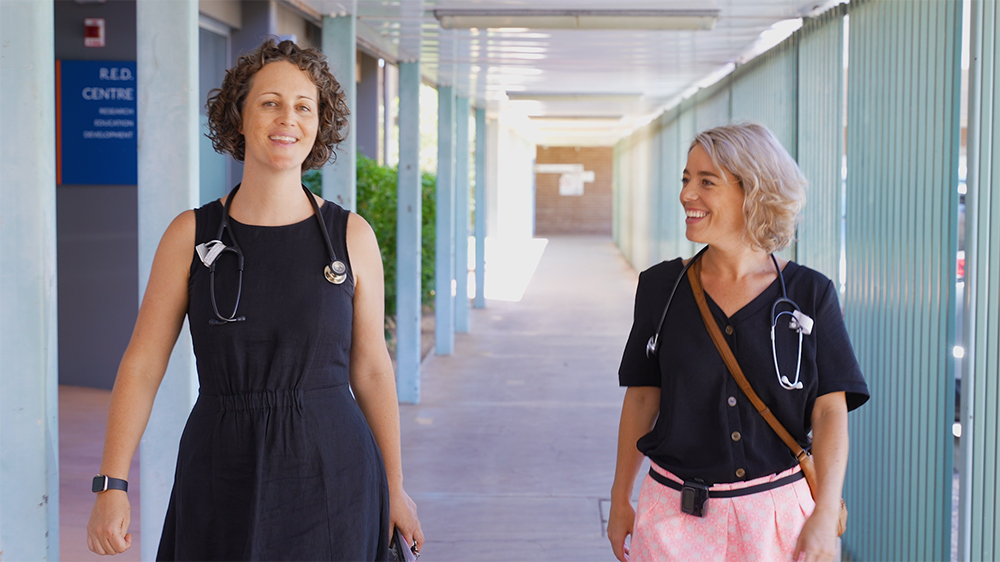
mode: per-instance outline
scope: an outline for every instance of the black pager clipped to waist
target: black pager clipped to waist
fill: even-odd
[[[681,490],[681,512],[699,517],[704,517],[709,497],[709,487],[705,484],[694,481],[685,481]]]

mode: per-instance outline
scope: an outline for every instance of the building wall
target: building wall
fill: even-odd
[[[359,52],[357,58],[357,85],[356,108],[350,108],[352,112],[351,121],[352,129],[351,133],[356,135],[357,153],[373,160],[378,160],[379,144],[380,75],[382,70],[378,64],[378,58]]]
[[[560,234],[591,234],[612,235],[612,195],[613,147],[538,147],[536,155],[536,165],[549,164],[582,164],[585,172],[594,172],[594,181],[584,183],[583,195],[560,195],[561,173],[536,173],[535,214],[535,231],[537,235]]]
[[[294,36],[295,41],[299,46],[306,47],[321,48],[321,33],[320,29],[283,4],[276,4],[275,15],[277,19],[275,26],[276,32],[279,36],[285,37]]]
[[[242,3],[238,0],[199,0],[199,12],[204,15],[208,16],[221,23],[233,28],[237,29],[242,27]]]
[[[111,389],[119,362],[128,342],[138,310],[138,275],[137,194],[136,185],[57,185],[57,251],[59,384]],[[54,7],[55,57],[60,60],[136,60],[136,0],[114,0],[101,4],[78,4],[70,0],[57,0]],[[102,48],[84,48],[84,18],[100,17],[106,20],[106,46]]]

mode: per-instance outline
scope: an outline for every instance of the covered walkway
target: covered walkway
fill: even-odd
[[[614,472],[618,420],[623,392],[617,387],[617,367],[631,321],[636,274],[609,239],[592,237],[551,238],[520,302],[489,301],[487,309],[472,310],[473,332],[457,335],[453,356],[430,355],[422,364],[424,383],[420,405],[401,405],[402,445],[406,488],[418,505],[427,543],[423,551],[428,560],[608,560],[614,558],[603,532],[604,513]]]

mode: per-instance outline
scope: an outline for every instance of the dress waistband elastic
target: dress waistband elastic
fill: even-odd
[[[203,398],[212,400],[218,408],[224,411],[240,411],[264,409],[301,408],[306,400],[321,398],[326,395],[343,393],[347,384],[318,389],[280,389],[251,393],[220,395],[200,395]]]
[[[775,480],[745,487],[730,489],[709,489],[709,498],[730,498],[749,495],[773,489],[795,482],[804,478],[804,474],[800,470],[791,474]],[[654,480],[663,485],[678,491],[682,491],[683,483],[668,477],[658,472],[652,467],[650,467],[649,474]]]

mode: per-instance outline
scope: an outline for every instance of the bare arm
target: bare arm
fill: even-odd
[[[833,560],[836,551],[835,542],[842,490],[847,464],[849,445],[846,398],[843,391],[820,396],[816,400],[812,414],[813,442],[812,450],[816,471],[815,509],[804,525],[797,543],[795,554],[796,560],[801,553],[805,553],[807,561]]]
[[[112,393],[101,466],[101,474],[127,480],[132,459],[146,426],[157,390],[164,375],[170,355],[181,328],[188,304],[188,274],[193,252],[195,233],[195,219],[192,210],[178,216],[167,229],[157,249],[147,287],[132,336],[120,364]],[[126,551],[131,546],[131,536],[128,532],[130,509],[126,494],[115,489],[97,495],[88,526],[88,547],[97,554],[114,554]]]
[[[381,257],[374,233],[364,218],[351,213],[348,224],[347,240],[354,275],[356,280],[350,370],[351,385],[357,401],[371,429],[383,457],[390,493],[390,519],[411,545],[416,541],[418,549],[422,547],[424,540],[414,503],[404,491],[401,463],[399,413],[394,373],[384,338],[384,278]]]
[[[626,391],[622,409],[619,431],[615,477],[611,492],[611,507],[608,526],[608,537],[611,542],[615,556],[624,562],[628,553],[625,544],[626,537],[632,533],[635,513],[631,505],[631,495],[639,469],[643,460],[643,455],[636,447],[637,440],[650,431],[659,413],[661,388],[655,387],[629,387]]]

